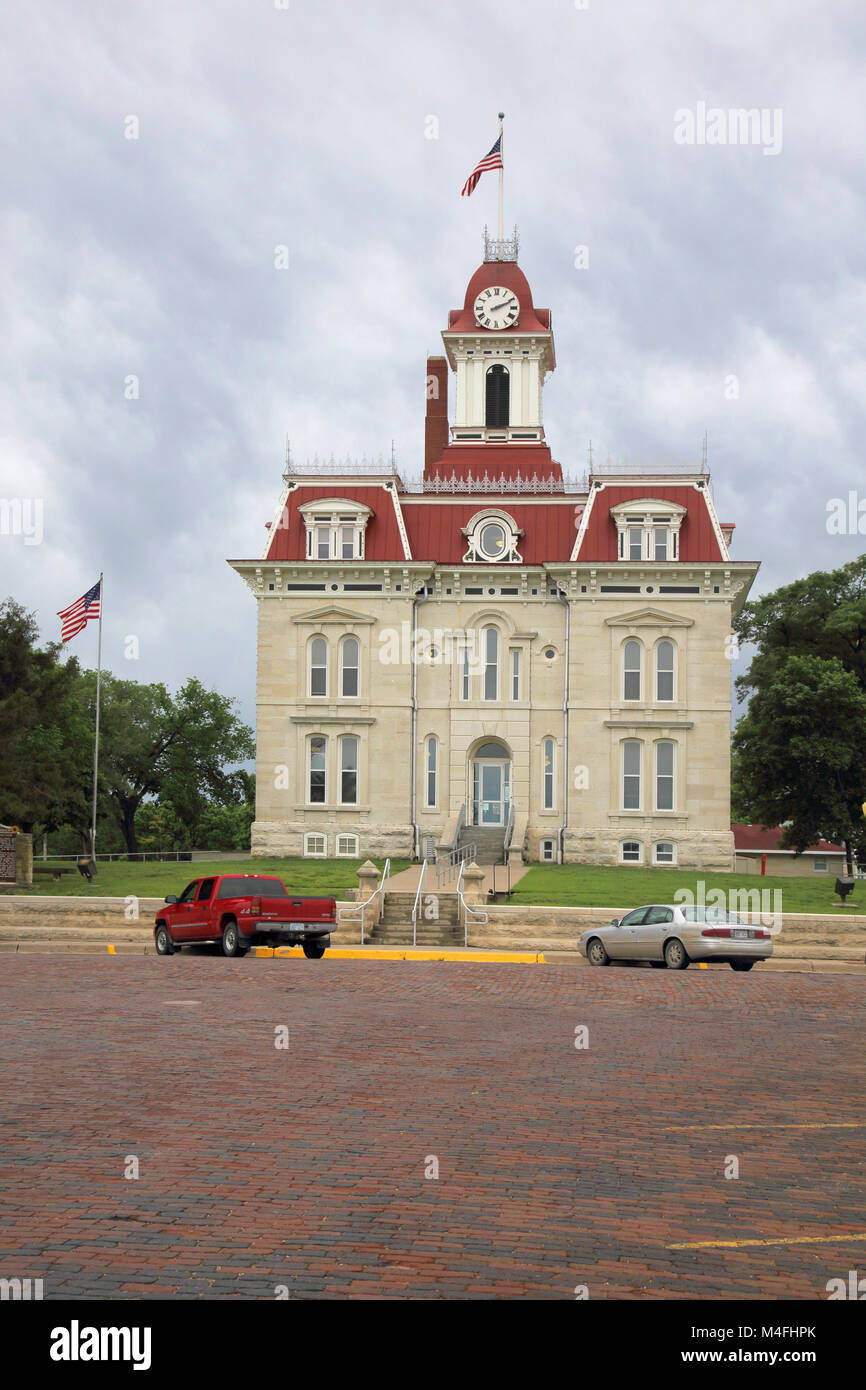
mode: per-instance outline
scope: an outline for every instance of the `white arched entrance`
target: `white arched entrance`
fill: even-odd
[[[499,739],[486,739],[475,748],[471,761],[471,822],[476,825],[505,826],[507,822],[511,793],[511,755],[509,749]]]

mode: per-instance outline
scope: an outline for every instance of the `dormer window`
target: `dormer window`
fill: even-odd
[[[662,502],[657,499],[636,499],[613,507],[610,512],[618,531],[618,558],[622,560],[652,562],[674,561],[679,559],[679,531],[687,509],[679,504]]]
[[[307,534],[306,554],[308,559],[324,561],[333,560],[350,561],[364,559],[364,541],[366,525],[372,514],[370,508],[349,499],[321,499],[300,507],[299,511],[304,521]]]
[[[473,517],[462,533],[467,537],[468,547],[463,562],[502,563],[521,563],[521,557],[517,550],[518,541],[523,532],[508,514],[497,509],[486,509]]]

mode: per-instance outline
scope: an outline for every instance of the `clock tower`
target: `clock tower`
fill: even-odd
[[[553,462],[544,438],[542,392],[545,376],[556,367],[550,310],[535,307],[529,282],[517,262],[518,240],[516,227],[513,238],[493,241],[484,229],[484,260],[469,280],[462,309],[450,311],[447,328],[442,333],[447,363],[456,378],[456,398],[453,425],[447,425],[447,406],[440,391],[428,396],[428,448],[424,475],[431,479],[515,478],[561,479],[561,468]],[[442,358],[428,361],[428,379],[437,379],[447,392],[447,373],[436,369]],[[432,418],[441,429],[429,429]]]

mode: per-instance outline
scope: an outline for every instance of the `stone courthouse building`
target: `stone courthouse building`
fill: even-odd
[[[485,242],[485,256],[442,333],[445,355],[428,357],[423,478],[410,487],[392,462],[359,471],[326,464],[301,472],[290,463],[261,558],[230,562],[254,593],[258,605],[257,806],[252,841],[254,854],[427,857],[472,841],[491,855],[546,861],[734,868],[730,821],[731,620],[748,593],[758,565],[729,557],[733,526],[717,520],[706,470],[593,467],[579,482],[566,479],[545,438],[542,390],[556,363],[550,309],[537,307],[518,259],[515,239]]]

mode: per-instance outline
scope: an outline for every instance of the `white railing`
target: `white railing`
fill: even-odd
[[[390,878],[390,857],[385,862],[379,884],[369,898],[362,903],[340,910],[339,921],[348,923],[353,920],[360,920],[361,945],[365,945],[365,931],[366,911],[374,902],[377,898],[382,897],[378,910],[380,916]],[[358,917],[353,919],[350,914],[357,913]]]
[[[417,919],[422,891],[428,865],[427,859],[425,858],[422,865],[412,911],[413,941],[413,949],[417,944]]]
[[[468,948],[468,924],[470,915],[474,924],[482,926],[487,924],[489,919],[488,913],[472,908],[467,904],[462,891],[462,883],[465,866],[465,862],[461,864],[456,887],[457,898],[459,907],[462,911],[464,934],[464,948]]]

